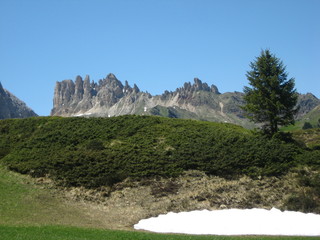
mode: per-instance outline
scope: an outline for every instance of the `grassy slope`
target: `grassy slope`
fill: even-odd
[[[48,193],[29,185],[30,181],[28,176],[21,176],[15,173],[10,172],[5,170],[6,169],[0,168],[0,190],[1,194],[0,209],[0,216],[1,214],[0,223],[3,224],[32,224],[40,222],[49,222],[53,223],[54,222],[44,218],[51,218],[47,214],[48,211],[52,216],[56,210],[55,208],[58,204],[48,191]]]
[[[288,132],[292,132],[293,134],[294,139],[304,143],[307,147],[312,148],[316,148],[320,149],[320,128],[318,127],[320,116],[320,106],[317,106],[316,108],[311,111],[300,120],[295,123],[294,125],[290,125],[286,127],[283,127],[282,130]],[[308,122],[314,127],[311,129],[303,130],[302,128],[304,124],[304,123]]]
[[[309,122],[315,129],[318,126],[320,117],[320,106],[317,106],[307,114],[301,119],[297,121],[296,122],[294,125],[290,125],[281,129],[284,131],[294,131],[301,130],[304,124],[304,123]]]
[[[43,185],[38,185],[35,180],[28,176],[21,175],[7,170],[0,166],[0,194],[1,198],[0,205],[0,224],[11,225],[43,225],[52,224],[76,226],[96,227],[100,227],[104,226],[100,219],[91,218],[88,209],[79,209],[77,205],[67,202],[59,196],[59,195],[55,190],[44,188]]]
[[[53,195],[53,190],[42,188],[34,184],[34,179],[16,173],[10,172],[1,167],[0,170],[0,193],[1,197],[0,206],[0,239],[3,240],[57,240],[95,240],[106,239],[111,240],[134,239],[144,240],[151,239],[158,240],[171,239],[184,240],[188,239],[195,240],[210,239],[215,240],[258,239],[255,237],[235,237],[213,236],[196,236],[174,235],[157,234],[125,231],[117,231],[97,229],[93,228],[99,226],[99,222],[89,217],[86,213],[86,209],[79,209],[65,202],[61,199]],[[314,239],[316,238],[290,237],[258,237],[262,240],[267,239]],[[84,226],[88,227],[91,226],[92,228],[79,228]]]
[[[300,121],[301,125],[302,127],[304,122],[310,122],[314,127],[318,125],[319,122],[318,121],[320,118],[320,106],[315,107],[314,109],[304,116],[302,120]]]

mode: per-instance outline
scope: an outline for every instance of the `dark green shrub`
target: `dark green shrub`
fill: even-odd
[[[310,122],[305,122],[303,126],[302,125],[302,129],[304,129],[304,130],[313,128],[313,127]]]
[[[0,149],[6,149],[2,154],[2,162],[15,171],[30,174],[34,176],[43,176],[48,174],[62,184],[70,186],[84,186],[94,188],[105,185],[112,185],[128,177],[139,179],[160,176],[168,178],[178,176],[186,170],[199,170],[203,172],[228,178],[233,178],[243,174],[248,174],[253,177],[268,175],[279,176],[285,173],[297,163],[319,166],[319,157],[320,151],[305,151],[295,144],[284,140],[283,136],[270,139],[258,134],[253,134],[249,131],[237,125],[145,116],[123,116],[112,118],[61,118],[49,117],[45,118],[17,119],[0,121],[0,140]]]
[[[320,150],[312,150],[314,151],[308,150],[310,151],[304,151],[300,154],[296,156],[296,158],[297,162],[301,165],[305,165],[312,166],[316,168],[320,169]]]
[[[93,139],[86,143],[86,149],[89,150],[96,151],[94,150],[99,151],[100,151],[105,149],[104,145],[102,141],[97,139]]]
[[[294,211],[299,211],[307,213],[310,212],[319,212],[320,210],[320,208],[319,201],[316,201],[316,200],[312,194],[304,193],[297,193],[299,194],[294,194],[289,197],[288,198],[285,203],[285,208],[286,206],[287,210]]]
[[[0,148],[0,159],[4,157],[5,156],[10,153],[10,149],[8,148],[3,147],[5,148]]]

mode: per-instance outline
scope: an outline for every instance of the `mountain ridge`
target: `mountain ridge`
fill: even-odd
[[[107,117],[131,114],[156,115],[180,118],[187,118],[218,122],[227,122],[241,125],[252,129],[255,125],[245,118],[244,112],[240,106],[244,104],[243,96],[245,94],[241,92],[232,92],[220,93],[217,86],[213,85],[210,86],[198,78],[194,78],[194,83],[187,82],[181,87],[173,91],[166,90],[163,94],[153,96],[147,92],[140,91],[139,87],[135,83],[132,88],[126,80],[124,84],[111,73],[105,78],[101,79],[96,83],[90,79],[88,74],[83,81],[82,76],[77,76],[75,81],[69,79],[56,83],[53,102],[52,116],[84,116]],[[297,120],[320,104],[320,100],[310,93],[306,94],[299,94],[298,104],[300,108],[298,115],[296,116]]]

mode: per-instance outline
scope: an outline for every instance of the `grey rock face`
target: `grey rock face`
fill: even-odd
[[[317,97],[310,93],[306,93],[308,94],[299,94],[298,101],[297,105],[299,106],[299,110],[297,116],[298,120],[299,119],[309,112],[315,108],[320,105],[320,101]]]
[[[32,110],[28,107],[26,105],[23,101],[20,100],[11,93],[2,87],[2,85],[0,82],[0,119],[13,118],[23,118],[37,116],[37,114]]]
[[[86,76],[84,82],[80,76],[77,76],[75,82],[71,80],[65,80],[61,82],[57,82],[54,93],[54,103],[51,115],[65,116],[84,115],[97,115],[101,116],[118,115],[115,106],[121,102],[132,104],[141,95],[139,89],[135,84],[133,88],[125,81],[125,86],[117,79],[115,75],[110,73],[107,77],[98,81],[98,83],[90,82],[89,76]],[[129,114],[133,111],[127,109],[124,114]]]
[[[187,82],[182,87],[177,89],[173,92],[166,91],[161,95],[153,96],[145,92],[141,92],[135,83],[132,88],[127,81],[123,84],[117,79],[115,75],[110,73],[107,77],[98,81],[98,83],[90,82],[89,76],[86,76],[84,82],[80,76],[76,77],[75,81],[69,80],[65,80],[61,82],[57,82],[54,93],[54,104],[50,115],[57,116],[114,116],[128,114],[163,115],[174,116],[181,118],[189,118],[213,121],[219,121],[236,123],[244,125],[248,125],[247,121],[243,119],[243,112],[237,104],[243,102],[241,93],[230,93],[220,94],[217,87],[213,85],[211,86],[197,78],[194,79],[194,83]]]
[[[244,104],[243,93],[239,92],[229,92],[221,94],[215,85],[209,86],[198,78],[194,78],[194,83],[187,82],[180,88],[178,88],[174,91],[166,91],[161,95],[153,96],[145,92],[141,92],[139,88],[135,84],[132,88],[127,81],[123,84],[117,79],[115,75],[110,73],[107,77],[98,81],[98,83],[90,82],[89,76],[86,76],[84,82],[80,76],[76,76],[75,83],[71,80],[65,80],[61,82],[57,82],[54,94],[54,104],[50,115],[59,116],[115,116],[127,114],[134,114],[157,115],[173,117],[197,119],[212,121],[227,122],[238,124],[247,127],[255,126],[244,117],[244,113],[240,106]],[[320,100],[312,95],[308,94],[299,96],[300,114],[305,114],[320,104]]]

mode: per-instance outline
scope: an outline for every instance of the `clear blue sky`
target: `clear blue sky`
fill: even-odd
[[[123,82],[128,79],[130,85],[136,83],[141,90],[160,95],[165,90],[173,90],[196,77],[209,84],[215,84],[221,92],[234,91],[242,91],[244,86],[249,84],[244,74],[249,70],[249,63],[259,56],[261,50],[268,48],[285,63],[290,77],[295,77],[297,91],[301,93],[311,92],[320,98],[320,0],[0,0],[0,80],[3,86],[14,94],[40,115],[50,115],[55,83],[67,79],[75,79],[76,75],[90,75],[91,79],[97,81],[112,72]]]

